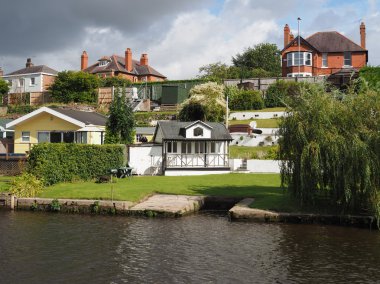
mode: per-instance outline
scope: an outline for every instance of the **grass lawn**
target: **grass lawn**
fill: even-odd
[[[242,112],[283,112],[287,109],[284,107],[275,107],[273,108],[266,108],[259,110],[246,110],[238,111],[232,110],[231,113]]]
[[[255,119],[251,120],[229,120],[229,125],[242,124],[248,124],[252,121],[256,121],[257,125],[257,128],[278,128],[279,126],[279,119]]]
[[[193,195],[223,196],[240,197],[254,197],[256,201],[253,205],[257,208],[284,211],[294,211],[296,207],[285,192],[280,187],[280,174],[226,174],[224,175],[190,176],[178,177],[156,176],[140,176],[129,179],[118,179],[116,183],[106,183],[98,184],[93,182],[62,183],[46,188],[38,197],[53,198],[90,199],[111,199],[111,187],[113,187],[114,196],[114,200],[126,200],[136,202],[151,194],[156,193]]]
[[[8,191],[9,187],[10,187],[10,183],[13,181],[14,177],[8,176],[0,176],[0,192],[4,192]]]
[[[256,147],[238,146],[233,146],[233,145],[229,147],[230,154],[230,158],[235,158],[240,159],[238,158],[255,159],[259,159],[263,157],[268,153],[270,149],[278,147],[276,146],[267,146],[259,147],[261,146]]]

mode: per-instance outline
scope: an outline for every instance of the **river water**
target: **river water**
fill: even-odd
[[[225,215],[201,214],[174,219],[71,215],[44,213],[0,211],[0,283],[198,283],[380,283],[380,232],[363,229],[329,226],[278,224],[263,224],[236,222],[229,222]]]

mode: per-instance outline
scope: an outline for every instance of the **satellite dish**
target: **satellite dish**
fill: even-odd
[[[257,125],[256,121],[251,121],[249,124],[250,127],[254,129],[255,129]]]

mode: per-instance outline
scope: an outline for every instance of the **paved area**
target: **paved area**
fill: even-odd
[[[280,214],[275,212],[258,209],[250,208],[249,205],[254,202],[254,198],[246,198],[244,199],[229,210],[229,214],[232,220],[233,219],[247,219],[255,221],[263,221],[263,222],[271,220],[272,221],[276,220],[279,218]]]
[[[131,211],[152,211],[161,213],[165,213],[181,215],[197,211],[203,205],[205,197],[201,196],[195,196],[175,195],[157,194],[150,197],[144,201],[134,206],[129,209]]]

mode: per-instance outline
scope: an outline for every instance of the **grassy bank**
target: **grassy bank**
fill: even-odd
[[[229,147],[230,154],[229,152],[230,159],[231,158],[235,158],[239,159],[243,158],[250,159],[273,159],[274,154],[270,155],[276,151],[277,147],[278,146],[264,146],[260,147],[260,146],[256,147],[238,146],[234,146],[234,145]]]
[[[278,128],[279,126],[279,119],[254,119],[252,120],[231,120],[229,121],[229,125],[242,124],[248,124],[252,121],[256,121],[257,125],[257,128]]]
[[[156,176],[148,176],[134,177],[131,179],[118,179],[116,183],[105,183],[99,184],[92,182],[64,183],[55,185],[48,188],[38,196],[40,197],[51,198],[90,199],[111,199],[112,187],[114,200],[126,200],[136,202],[153,193],[196,195],[241,197],[255,197],[255,208],[292,212],[297,210],[297,208],[288,195],[280,187],[280,175],[276,174],[228,174],[224,175],[190,176],[178,177]]]

